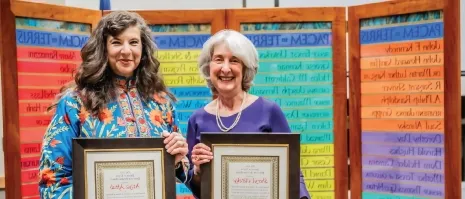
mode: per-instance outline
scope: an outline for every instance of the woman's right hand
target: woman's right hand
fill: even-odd
[[[213,159],[213,153],[212,153],[210,148],[204,144],[202,143],[197,143],[193,148],[191,158],[194,165],[194,172],[195,174],[199,174],[200,172],[200,165],[206,163],[211,162],[209,161]]]

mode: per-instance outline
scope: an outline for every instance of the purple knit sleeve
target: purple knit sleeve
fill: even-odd
[[[194,175],[194,167],[192,163],[191,154],[193,148],[196,144],[200,142],[200,133],[197,129],[197,127],[194,121],[195,121],[195,112],[189,119],[188,121],[187,132],[186,140],[188,144],[188,152],[187,156],[191,165],[192,165],[190,169],[187,174],[187,180],[185,184],[191,191],[194,197],[198,199],[199,197],[200,199],[200,186],[194,183],[193,179]]]

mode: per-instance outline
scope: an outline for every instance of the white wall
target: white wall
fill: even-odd
[[[177,9],[175,10],[196,9],[214,9],[237,8],[242,8],[242,0],[129,0],[111,0],[111,9],[114,10],[170,10]],[[257,1],[263,1],[261,0],[254,0]],[[81,1],[79,0],[73,0],[76,1]]]
[[[216,0],[137,0],[111,0],[111,6],[112,10],[170,10],[175,9],[179,10],[192,9],[221,9],[242,8],[243,6],[242,0],[228,0],[226,1]],[[280,0],[279,3],[280,7],[311,7],[334,6],[350,6],[378,2],[384,1],[382,0],[302,0]],[[99,10],[99,0],[27,0],[29,1],[44,2],[54,4],[64,5],[72,7],[78,7]],[[248,8],[267,8],[274,7],[274,0],[247,0],[246,4]],[[4,176],[4,158],[3,153],[0,153],[0,176]],[[465,26],[461,26],[461,46],[465,46]],[[461,7],[461,19],[462,23],[465,22],[465,3],[462,2]],[[462,59],[462,70],[465,70],[465,58]],[[4,199],[4,193],[0,190],[0,199]],[[461,50],[461,57],[465,57],[465,50]],[[465,86],[462,86],[462,95],[465,95]],[[0,116],[0,126],[2,126],[3,121],[1,113]],[[0,127],[0,139],[3,135],[3,131]],[[0,150],[3,151],[2,141],[0,143]],[[462,82],[464,82],[465,78],[462,76]],[[1,109],[1,97],[0,99],[0,111]]]
[[[62,5],[65,5],[71,7],[87,8],[88,9],[99,10],[100,8],[100,1],[98,0],[63,0],[66,2]]]

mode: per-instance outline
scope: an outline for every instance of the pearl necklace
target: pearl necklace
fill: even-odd
[[[237,124],[241,116],[243,107],[245,103],[246,99],[246,92],[244,92],[244,95],[242,103],[238,114],[235,119],[233,123],[229,128],[227,127],[223,124],[219,115],[219,107],[220,101],[218,97],[217,101],[216,117],[216,121],[218,126],[221,131],[226,132],[227,132],[234,128]]]

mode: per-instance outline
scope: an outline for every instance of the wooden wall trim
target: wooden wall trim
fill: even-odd
[[[323,21],[332,21],[338,13],[344,10],[343,13],[345,13],[345,7],[326,7],[322,8],[283,8],[261,9],[230,9],[226,10],[227,26],[229,29],[239,30],[240,26],[239,22],[246,23],[251,23],[267,21],[268,22],[298,22],[311,21],[317,19]]]
[[[0,177],[0,190],[3,189],[5,189],[5,177]]]
[[[139,10],[130,12],[135,12],[145,19],[148,24],[211,24],[211,33],[213,34],[225,28],[226,27],[225,10]],[[104,16],[112,12],[107,10],[102,12],[103,16]]]
[[[444,132],[445,136],[444,145],[444,156],[445,194],[445,198],[456,199],[460,199],[462,194],[462,189],[461,185],[462,181],[462,157],[461,150],[462,146],[461,115],[461,76],[460,29],[460,0],[443,0],[445,4],[444,11],[444,69],[444,108],[445,112],[444,123],[445,127]]]
[[[4,179],[8,182],[8,186],[5,189],[5,198],[14,199],[21,199],[21,175],[20,170],[21,166],[20,153],[19,122],[18,105],[19,107],[18,98],[17,69],[16,64],[17,60],[16,53],[16,40],[15,17],[10,8],[10,1],[2,0],[0,4],[0,47],[0,54],[1,58],[0,62],[2,89],[2,107],[4,123],[3,124],[3,146],[5,170],[5,175]]]
[[[13,1],[11,5],[11,9],[15,16],[45,19],[49,19],[61,21],[73,22],[91,24],[93,29],[97,25],[102,15],[102,11],[98,10],[94,10],[81,8],[71,7],[50,4],[29,2],[21,1]]]

